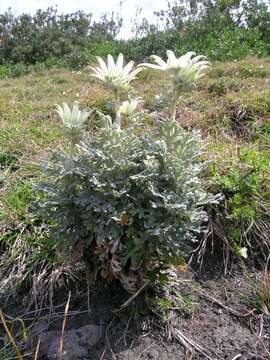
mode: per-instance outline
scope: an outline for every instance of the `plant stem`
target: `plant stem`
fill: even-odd
[[[175,121],[176,117],[176,107],[177,101],[174,100],[172,104],[171,115],[173,121]]]
[[[172,99],[171,108],[171,117],[174,122],[176,118],[176,108],[179,96],[177,91],[175,87],[174,87]]]
[[[119,110],[116,112],[116,116],[115,123],[118,128],[121,129],[121,116]]]
[[[117,91],[114,92],[115,102],[115,115],[116,113],[115,123],[117,127],[117,128],[121,129],[121,117],[119,109],[120,109],[120,98],[117,92]]]

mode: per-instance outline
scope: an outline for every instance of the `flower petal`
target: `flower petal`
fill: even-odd
[[[162,68],[166,69],[168,66],[167,64],[164,60],[163,61],[161,57],[154,55],[152,55],[151,58],[153,58],[154,61]]]
[[[111,54],[108,54],[107,57],[107,65],[108,71],[113,73],[115,70],[115,63],[113,58]]]
[[[100,66],[100,67],[104,73],[108,73],[108,69],[106,64],[102,58],[100,57],[96,57],[98,62]]]
[[[123,73],[127,75],[132,69],[134,65],[134,61],[130,61],[124,68],[123,71]]]
[[[116,66],[118,70],[118,71],[122,71],[123,67],[124,59],[124,57],[122,53],[121,52],[118,56],[117,63],[116,61]]]
[[[173,51],[169,50],[167,50],[167,55],[168,59],[167,62],[167,66],[176,66],[177,62],[176,56],[175,55]]]

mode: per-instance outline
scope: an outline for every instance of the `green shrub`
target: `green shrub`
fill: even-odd
[[[229,60],[238,59],[253,55],[262,56],[266,56],[269,50],[269,46],[265,42],[261,40],[261,34],[255,29],[235,28],[233,29],[225,28],[217,37],[215,33],[210,33],[205,43],[209,42],[205,49],[208,56],[212,59],[226,61],[224,60]]]
[[[55,222],[56,239],[82,249],[83,254],[95,276],[99,274],[108,280],[118,278],[126,289],[132,292],[161,270],[172,264],[181,262],[190,252],[193,243],[204,229],[207,218],[203,205],[217,200],[205,192],[199,176],[204,165],[199,159],[201,152],[200,138],[198,134],[185,132],[177,123],[167,120],[162,123],[157,135],[158,141],[149,136],[135,135],[127,130],[121,130],[111,126],[104,128],[87,143],[80,143],[78,153],[73,157],[62,151],[57,152],[45,169],[48,182],[39,187],[46,195],[45,200],[39,203],[39,209]]]
[[[102,43],[92,42],[89,43],[87,47],[87,52],[92,55],[91,56],[94,61],[96,56],[99,56],[103,58],[107,56],[107,54],[111,54],[114,57],[116,57],[119,53],[120,52],[119,47],[119,43],[116,41],[103,41]]]
[[[84,67],[96,61],[96,56],[106,57],[108,53],[114,56],[118,55],[119,51],[118,41],[105,41],[101,43],[89,42],[86,48],[82,49],[78,47],[74,49],[63,57],[62,61],[62,65],[74,69],[79,69]]]
[[[264,68],[263,66],[257,67],[251,64],[244,64],[239,70],[238,74],[235,74],[243,78],[253,77],[264,78],[268,76],[269,74],[269,70]]]
[[[0,79],[2,79],[7,78],[11,76],[11,74],[9,66],[5,65],[0,65]]]
[[[259,151],[253,147],[247,148],[243,147],[238,150],[236,155],[230,154],[229,157],[223,149],[217,150],[221,152],[209,167],[212,186],[211,190],[214,192],[222,192],[224,199],[213,211],[212,215],[214,238],[223,240],[225,245],[230,247],[233,251],[237,252],[240,247],[244,247],[248,249],[248,254],[258,261],[262,258],[267,258],[270,247],[269,234],[270,228],[269,224],[270,218],[269,213],[270,163],[270,157],[268,151]]]
[[[64,56],[62,62],[62,66],[67,67],[73,69],[79,69],[88,65],[94,60],[94,56],[90,53],[87,51],[82,50],[78,49],[75,49],[69,53]]]
[[[23,75],[29,74],[31,71],[31,67],[28,66],[23,63],[17,63],[13,65],[11,65],[10,69],[12,78],[13,77],[19,77]]]

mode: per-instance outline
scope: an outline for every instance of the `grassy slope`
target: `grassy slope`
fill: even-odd
[[[66,102],[70,103],[77,99],[82,106],[96,106],[103,109],[104,105],[103,97],[105,92],[99,83],[89,77],[89,70],[78,72],[73,72],[66,70],[45,71],[16,79],[9,79],[0,81],[0,249],[6,249],[20,238],[20,234],[24,234],[23,241],[31,243],[36,241],[39,245],[40,259],[47,250],[48,244],[42,246],[44,234],[30,224],[27,215],[27,206],[33,197],[32,183],[39,174],[34,164],[47,157],[50,149],[54,149],[61,141],[60,121],[54,111],[56,103]],[[226,64],[214,64],[212,72],[201,82],[196,92],[185,96],[180,108],[179,115],[184,126],[194,128],[200,128],[208,141],[210,158],[220,158],[229,160],[236,157],[240,147],[248,148],[255,147],[259,152],[268,151],[269,142],[266,129],[269,121],[270,111],[270,60],[247,59]],[[163,77],[157,78],[148,73],[142,75],[135,85],[139,95],[145,97],[145,107],[151,108],[156,93],[164,81]],[[253,137],[253,128],[255,123],[257,132],[262,131],[262,137]],[[247,126],[248,134],[241,124],[251,120],[253,126]],[[11,254],[15,259],[19,251],[17,246],[16,253]],[[23,276],[24,281],[28,275],[27,271]]]

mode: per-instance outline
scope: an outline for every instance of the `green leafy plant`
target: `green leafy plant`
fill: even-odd
[[[186,132],[174,120],[166,120],[157,128],[155,137],[147,135],[137,135],[128,129],[124,130],[113,124],[110,116],[104,116],[104,127],[88,140],[77,144],[75,152],[71,135],[71,151],[58,150],[44,169],[48,180],[38,188],[44,192],[44,198],[39,204],[39,210],[55,223],[56,238],[74,249],[79,247],[83,256],[93,273],[94,279],[99,274],[106,280],[119,279],[127,291],[134,292],[166,267],[179,262],[189,254],[200,233],[204,231],[207,218],[204,206],[209,203],[217,203],[217,198],[205,192],[199,175],[205,165],[200,160],[202,146],[199,134]]]

